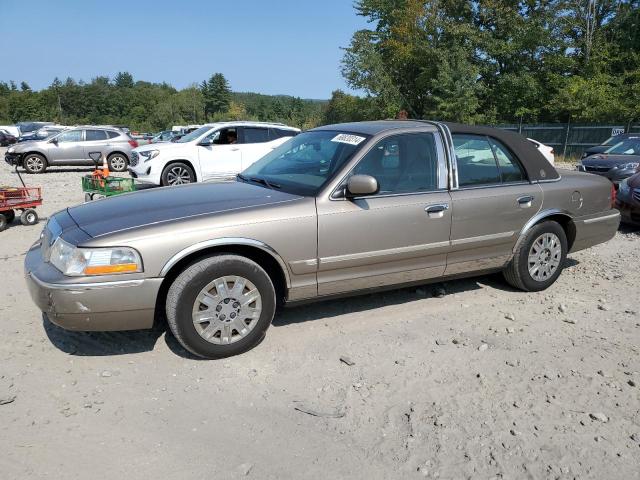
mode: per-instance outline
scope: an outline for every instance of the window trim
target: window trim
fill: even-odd
[[[452,133],[451,138],[453,142],[455,136],[478,137],[482,137],[486,138],[492,152],[496,166],[500,175],[500,183],[490,183],[464,186],[460,185],[458,174],[459,169],[457,156],[455,153],[455,146],[452,141],[452,162],[455,166],[455,179],[456,187],[450,190],[472,190],[486,188],[492,188],[519,185],[528,185],[532,184],[528,177],[527,172],[519,158],[513,152],[509,147],[495,137],[485,134],[461,133]],[[497,144],[503,146],[518,164],[524,177],[523,181],[503,182],[502,170],[499,163],[493,146],[491,140]]]
[[[409,131],[397,132],[393,131],[381,136],[375,136],[369,139],[370,144],[367,149],[360,152],[360,157],[346,173],[341,178],[329,196],[329,201],[341,201],[406,196],[411,196],[446,192],[449,191],[448,183],[449,173],[443,141],[438,131],[425,130],[423,131]],[[437,179],[438,185],[435,190],[431,190],[393,193],[369,195],[358,196],[348,199],[341,195],[346,185],[346,181],[352,173],[355,168],[359,165],[378,143],[394,136],[411,135],[416,135],[418,134],[430,134],[434,136],[437,159]]]

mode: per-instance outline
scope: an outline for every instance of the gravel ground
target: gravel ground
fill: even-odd
[[[23,256],[43,227],[14,224],[0,235],[0,262],[4,291],[0,314],[0,478],[137,479],[429,478],[640,479],[640,270],[640,231],[623,228],[611,242],[570,256],[561,279],[546,292],[527,294],[510,289],[498,275],[340,300],[286,310],[277,317],[264,342],[250,353],[221,361],[199,361],[188,355],[165,330],[119,333],[69,333],[45,321],[28,297],[22,273]],[[82,201],[79,169],[69,168],[24,178],[30,184],[44,186],[43,219],[57,210]],[[0,185],[19,183],[4,163],[0,167]]]

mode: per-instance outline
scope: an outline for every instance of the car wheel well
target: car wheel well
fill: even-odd
[[[22,154],[21,155],[20,160],[20,164],[23,165],[23,162],[26,157],[30,155],[37,155],[42,157],[48,162],[47,156],[42,153],[37,151],[30,151]]]
[[[567,240],[568,247],[568,251],[570,251],[575,241],[576,236],[576,232],[575,225],[570,217],[566,215],[559,214],[555,214],[543,218],[538,221],[535,225],[547,221],[554,221],[560,225],[563,229],[565,233]]]
[[[129,158],[127,154],[123,152],[119,151],[112,151],[107,157],[107,159],[111,158],[114,155],[120,155],[124,156],[127,160],[128,162],[129,160]]]
[[[182,259],[172,266],[165,276],[157,296],[155,309],[156,315],[156,323],[165,319],[165,303],[167,293],[171,285],[181,272],[190,265],[206,257],[217,254],[231,254],[245,257],[255,262],[262,267],[272,280],[275,289],[277,304],[282,305],[286,297],[287,291],[287,286],[285,274],[277,260],[271,255],[265,251],[259,248],[245,245],[221,245],[200,250],[189,255]]]

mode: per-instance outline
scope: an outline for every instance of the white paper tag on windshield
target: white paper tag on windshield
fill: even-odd
[[[352,145],[359,145],[366,138],[364,137],[347,134],[339,134],[330,141],[342,143],[346,143]]]

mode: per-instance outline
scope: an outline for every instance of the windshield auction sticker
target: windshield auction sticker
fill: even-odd
[[[347,134],[339,134],[330,141],[334,142],[345,143],[352,145],[359,145],[366,138],[364,137]]]

